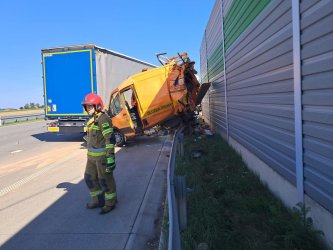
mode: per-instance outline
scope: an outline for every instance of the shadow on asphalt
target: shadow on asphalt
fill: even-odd
[[[164,143],[164,138],[143,136],[131,139],[126,146],[122,148],[122,154],[117,153],[116,159],[123,162],[130,157],[132,157],[133,164],[123,164],[115,174],[115,178],[117,183],[117,192],[119,195],[118,203],[114,211],[106,215],[99,215],[99,209],[86,209],[86,203],[90,201],[89,192],[83,179],[76,183],[71,181],[59,183],[52,187],[27,197],[26,200],[34,199],[35,196],[43,196],[45,192],[49,192],[53,189],[62,189],[64,194],[31,221],[30,221],[20,230],[12,235],[0,248],[5,250],[18,249],[71,249],[78,249],[82,250],[89,249],[109,249],[113,250],[124,249],[128,241],[132,229],[137,216],[150,180],[160,154],[154,152],[159,152]],[[159,219],[162,212],[162,203],[165,198],[163,188],[151,197],[157,197],[158,202],[155,201],[148,204],[158,204],[158,209],[154,208],[147,214],[156,213]],[[45,133],[33,135],[41,140],[56,141],[57,137]],[[143,155],[150,155],[151,159],[147,161],[147,157],[140,157],[143,151]],[[155,237],[159,237],[159,232],[157,229]],[[81,137],[73,137],[72,139],[78,139]],[[165,176],[165,171],[160,175]],[[159,228],[158,222],[155,226]],[[156,192],[156,188],[151,189]]]
[[[85,203],[89,201],[88,195],[88,191],[83,180],[78,183],[74,183],[66,182],[58,184],[55,188],[59,189],[63,189],[64,195],[28,224],[0,247],[2,249],[55,249],[106,249],[108,244],[113,243],[116,239],[111,237],[102,230],[102,225],[109,229],[106,224],[111,224],[110,218],[98,218],[98,211],[88,211],[85,207]],[[97,220],[105,219],[105,224]]]
[[[45,133],[33,134],[32,136],[41,141],[50,142],[67,142],[65,141],[72,142],[84,142],[83,136],[85,135],[82,133],[65,133],[63,134],[59,133],[43,132]]]

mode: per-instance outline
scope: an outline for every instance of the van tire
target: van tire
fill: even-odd
[[[126,139],[125,135],[118,130],[114,130],[114,134],[116,141],[116,146],[121,146],[125,144],[126,140]]]

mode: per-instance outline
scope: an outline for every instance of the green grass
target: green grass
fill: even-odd
[[[326,249],[317,236],[322,233],[313,230],[311,219],[306,217],[307,209],[301,205],[293,211],[286,209],[279,200],[275,198],[253,173],[249,171],[239,155],[218,136],[204,137],[200,140],[195,137],[185,137],[185,156],[183,160],[177,158],[177,166],[175,175],[185,175],[187,187],[192,189],[187,198],[188,224],[187,229],[182,232],[182,249],[196,249],[199,243],[204,242],[208,244],[210,249],[305,249]],[[205,153],[200,159],[191,159],[191,150],[201,150]]]
[[[8,115],[8,113],[13,113],[13,115],[17,114],[18,113],[27,114],[39,112],[43,112],[45,110],[42,108],[36,108],[32,109],[21,109],[23,110],[17,109],[12,109],[6,110],[4,109],[0,110],[0,115]]]

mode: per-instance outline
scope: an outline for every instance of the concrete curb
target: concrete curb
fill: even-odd
[[[166,173],[170,156],[172,143],[172,136],[168,135],[164,142],[159,156],[152,174],[152,177],[148,185],[147,190],[140,208],[137,219],[136,219],[132,229],[125,247],[126,250],[137,249],[157,248],[159,243],[162,215],[163,217],[163,204],[165,200],[166,192],[166,182],[167,178]]]

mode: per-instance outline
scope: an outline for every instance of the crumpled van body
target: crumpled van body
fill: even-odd
[[[165,58],[168,62],[163,62],[162,66],[147,70],[137,74],[133,75],[123,82],[119,87],[112,91],[109,105],[108,106],[108,112],[111,116],[118,145],[124,144],[126,138],[141,134],[146,130],[157,125],[172,121],[184,119],[192,114],[196,107],[201,101],[208,89],[210,84],[206,83],[201,85],[195,76],[194,63],[188,58],[186,52],[173,58]]]

